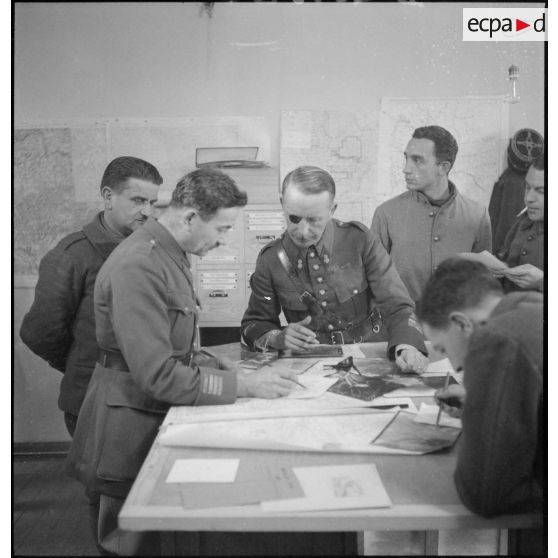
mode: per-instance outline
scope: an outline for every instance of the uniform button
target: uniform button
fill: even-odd
[[[333,330],[334,328],[335,327],[331,324],[327,324],[329,325],[327,326],[329,330]]]
[[[320,289],[319,292],[320,295],[325,295],[325,291],[324,289]]]
[[[435,212],[431,211],[429,214],[430,217],[434,217],[435,216]]]
[[[314,253],[313,251],[309,253],[309,257],[312,258],[316,257],[315,256],[315,251]]]
[[[434,267],[435,272],[438,268],[438,266],[434,266]]]
[[[317,271],[318,269],[319,271],[319,266],[318,264],[314,264],[312,267],[313,269]]]
[[[434,235],[433,240],[436,242],[440,240],[440,237],[439,236],[435,236]]]
[[[525,256],[528,255],[529,252],[527,250],[523,250],[521,253],[521,255]]]
[[[534,237],[531,235],[530,234],[527,238],[528,241],[532,241]]]
[[[325,307],[327,306],[327,301],[322,301],[321,304],[324,308]]]
[[[323,282],[323,278],[321,277],[317,277],[316,279],[318,283],[322,283]]]
[[[303,267],[303,263],[301,259],[298,259],[297,266],[300,271]]]
[[[323,258],[323,260],[327,265],[329,262],[329,258],[327,254],[325,254]]]
[[[354,294],[358,294],[358,289],[353,289],[352,293]]]

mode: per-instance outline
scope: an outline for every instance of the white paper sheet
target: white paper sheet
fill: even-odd
[[[204,447],[304,451],[316,451],[360,453],[401,453],[373,446],[372,442],[384,429],[395,415],[395,411],[354,410],[350,413],[322,416],[288,417],[279,419],[275,418],[170,425],[164,428],[159,437],[160,443],[164,445],[187,447]]]
[[[392,504],[374,464],[357,465],[324,466],[308,467],[294,467],[293,470],[306,494],[304,498],[286,499],[261,502],[261,507],[264,512],[311,511],[320,510],[347,509],[390,507]]]
[[[177,459],[174,463],[166,479],[166,483],[230,483],[234,482],[237,472],[239,464],[239,459]]]

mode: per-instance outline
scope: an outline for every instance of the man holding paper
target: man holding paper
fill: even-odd
[[[525,190],[524,199],[526,208],[512,226],[506,237],[503,250],[498,256],[510,267],[504,273],[504,287],[506,291],[519,290],[543,290],[544,282],[544,248],[545,228],[544,224],[545,202],[545,167],[544,152],[531,165],[525,177]]]
[[[543,298],[540,293],[532,292],[503,294],[500,283],[483,264],[459,258],[451,258],[442,263],[426,286],[419,307],[419,317],[435,350],[447,355],[456,370],[464,369],[464,386],[452,386],[437,393],[436,397],[444,409],[454,409],[452,415],[461,414],[463,430],[454,478],[457,490],[464,504],[475,513],[487,517],[510,513],[542,511],[544,481],[543,430]]]

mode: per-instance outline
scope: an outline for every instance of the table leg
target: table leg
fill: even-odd
[[[425,550],[424,554],[427,556],[438,556],[439,532],[437,531],[425,531],[425,547],[424,545]]]

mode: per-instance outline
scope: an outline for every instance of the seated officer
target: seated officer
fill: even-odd
[[[248,306],[241,323],[242,338],[249,346],[261,349],[287,349],[303,351],[317,343],[336,344],[388,340],[388,354],[403,370],[423,372],[428,362],[422,332],[414,313],[414,305],[382,244],[363,224],[356,222],[342,222],[331,218],[335,210],[335,183],[327,172],[317,167],[303,166],[289,173],[283,181],[281,201],[287,220],[287,231],[281,237],[265,246],[259,255],[251,281],[252,291]],[[282,310],[289,324],[281,330],[279,317]]]
[[[485,266],[480,263],[456,258],[443,261],[426,286],[419,307],[419,316],[427,337],[437,351],[447,355],[456,370],[464,369],[464,386],[452,386],[435,394],[443,409],[462,408],[462,435],[459,445],[455,479],[456,488],[464,504],[473,512],[486,517],[516,512],[541,511],[544,475],[543,443],[541,438],[543,425],[543,298],[540,293],[530,292],[503,294],[500,283]],[[460,415],[455,409],[451,414]]]
[[[498,255],[511,269],[507,271],[504,281],[504,287],[506,291],[519,290],[543,290],[544,282],[544,235],[545,183],[545,167],[544,152],[531,165],[525,177],[525,190],[524,199],[526,211],[520,215],[506,236],[503,249]]]

